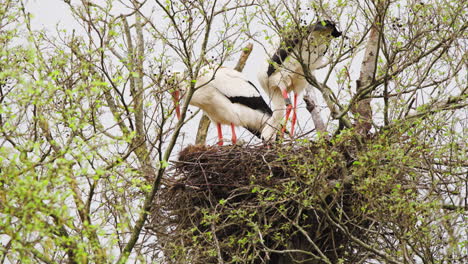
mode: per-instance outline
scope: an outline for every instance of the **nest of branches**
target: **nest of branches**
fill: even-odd
[[[350,261],[359,257],[360,253],[354,242],[357,239],[364,241],[371,238],[362,231],[370,225],[367,216],[358,208],[366,201],[354,188],[350,170],[355,161],[357,151],[355,141],[349,140],[336,144],[325,141],[319,143],[309,142],[293,145],[253,146],[190,146],[181,151],[169,184],[163,188],[147,228],[157,233],[159,243],[169,263],[323,263],[324,258],[334,264],[338,259]]]

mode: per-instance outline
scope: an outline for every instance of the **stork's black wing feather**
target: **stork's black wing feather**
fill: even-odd
[[[272,115],[272,111],[265,101],[263,99],[261,96],[255,97],[250,97],[236,96],[234,97],[226,97],[233,103],[237,103],[243,105],[252,109],[261,111],[263,113],[267,114],[271,116]]]
[[[285,43],[285,47],[279,47],[271,59],[269,65],[267,72],[267,76],[271,76],[276,70],[280,65],[282,65],[291,52],[296,46],[299,42],[299,38],[295,37],[297,38],[286,39],[284,43]]]
[[[254,96],[250,97],[246,96],[226,96],[231,102],[232,103],[236,103],[244,105],[252,109],[261,111],[263,113],[267,114],[271,116],[272,115],[272,111],[268,105],[263,99],[260,94],[259,90],[257,88],[252,82],[248,81],[247,82],[257,91],[258,95],[259,96]]]
[[[245,129],[246,129],[250,132],[257,137],[261,139],[261,132],[255,129],[253,129],[249,127],[245,127]]]

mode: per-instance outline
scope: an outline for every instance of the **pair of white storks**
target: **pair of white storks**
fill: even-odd
[[[273,112],[263,99],[255,86],[240,73],[232,69],[221,67],[215,69],[208,66],[202,69],[198,78],[195,83],[195,91],[191,99],[190,104],[201,108],[213,122],[217,124],[219,145],[223,145],[221,125],[230,125],[232,130],[232,143],[235,144],[237,139],[234,126],[242,126],[261,139],[267,141],[274,140],[279,130],[284,134],[286,124],[292,111],[292,122],[290,132],[293,136],[296,120],[297,97],[307,86],[301,61],[312,71],[322,67],[327,63],[324,56],[332,39],[341,36],[333,22],[326,20],[320,21],[305,28],[291,37],[286,37],[269,61],[265,62],[258,75],[259,82],[268,95],[273,107]],[[178,95],[174,95],[177,116],[180,118],[179,100]],[[293,105],[288,95],[291,91],[295,94]],[[185,90],[182,84],[179,89]],[[281,122],[285,115],[285,123]]]

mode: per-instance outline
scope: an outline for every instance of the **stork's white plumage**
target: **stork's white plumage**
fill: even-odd
[[[258,76],[258,78],[263,88],[269,96],[273,105],[273,116],[270,122],[279,128],[283,116],[286,116],[285,124],[287,124],[291,110],[293,111],[291,130],[290,132],[293,136],[296,119],[297,97],[307,86],[307,82],[304,77],[304,72],[300,61],[307,65],[311,72],[326,65],[327,61],[323,58],[332,39],[341,36],[341,32],[339,32],[333,22],[326,20],[309,26],[305,31],[306,33],[304,38],[300,40],[300,37],[286,38],[283,44],[278,48],[269,61],[267,61]],[[289,92],[294,92],[294,105],[292,105],[288,95]],[[282,131],[284,134],[285,126]]]
[[[231,126],[232,130],[232,143],[235,144],[237,139],[234,127],[241,126],[245,128],[255,135],[265,140],[269,140],[275,137],[276,133],[275,128],[271,125],[268,122],[272,115],[272,111],[263,99],[256,87],[239,72],[235,70],[223,67],[216,69],[207,66],[200,70],[200,75],[196,81],[195,90],[190,101],[190,104],[201,108],[213,122],[217,124],[219,145],[223,144],[222,138],[221,125],[225,124]],[[180,88],[185,91],[184,84]]]

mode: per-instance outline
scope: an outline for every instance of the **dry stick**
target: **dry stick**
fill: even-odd
[[[206,114],[203,114],[198,127],[195,144],[205,144],[208,131],[210,123],[210,119],[208,118]],[[253,48],[253,44],[252,43],[248,43],[245,48],[244,48],[240,57],[237,64],[234,69],[240,72],[242,72],[242,71],[251,52]]]
[[[310,113],[315,127],[317,131],[322,132],[327,132],[325,123],[323,121],[317,108],[317,106],[315,100],[315,96],[311,90],[312,89],[307,89],[305,94],[303,98],[306,104],[306,108]]]

